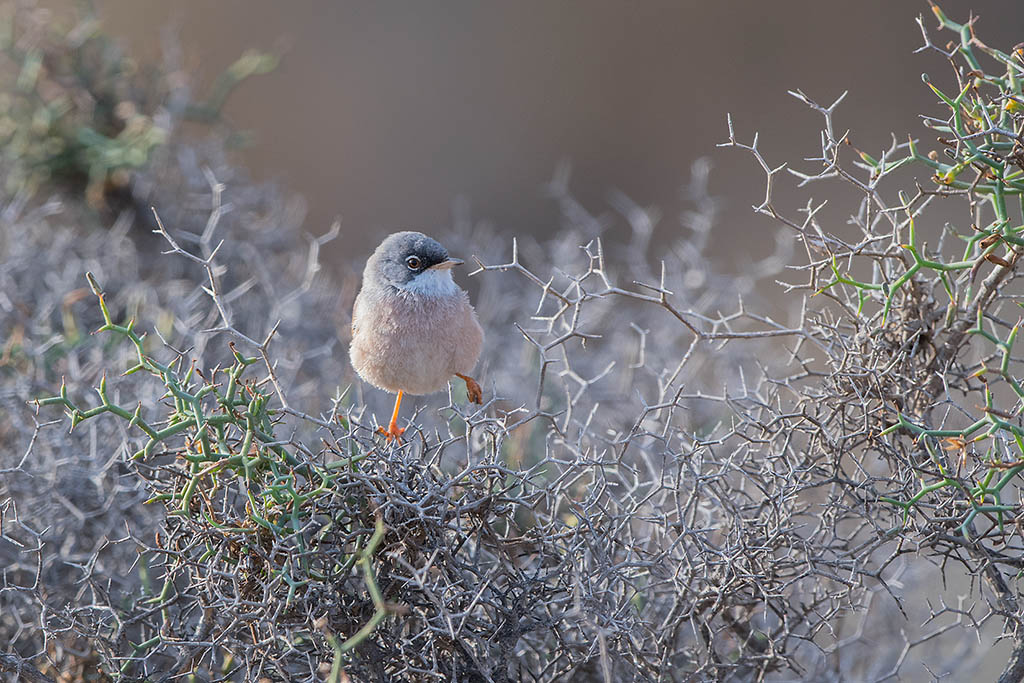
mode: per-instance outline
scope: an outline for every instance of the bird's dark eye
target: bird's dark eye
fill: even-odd
[[[412,270],[418,270],[421,265],[421,259],[416,256],[408,256],[405,262],[408,268]]]

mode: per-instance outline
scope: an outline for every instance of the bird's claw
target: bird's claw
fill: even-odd
[[[467,396],[470,401],[477,404],[483,404],[483,393],[479,384],[471,377],[460,374],[456,375],[465,382],[466,386]]]
[[[386,438],[386,442],[389,443],[394,440],[402,441],[402,435],[406,429],[398,427],[395,423],[392,423],[386,428],[382,426],[378,427],[378,433],[383,434]]]

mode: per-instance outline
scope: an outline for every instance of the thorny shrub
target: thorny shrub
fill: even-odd
[[[874,680],[975,671],[991,653],[976,640],[1012,642],[1003,681],[1024,678],[1024,634],[1016,574],[1024,564],[1019,476],[1024,467],[1023,391],[1018,381],[1016,267],[1024,238],[1023,54],[992,49],[934,7],[934,14],[958,39],[940,48],[920,21],[925,50],[954,64],[954,88],[928,84],[945,113],[925,120],[940,147],[897,141],[876,156],[855,150],[832,124],[838,102],[826,107],[795,93],[824,118],[819,170],[795,173],[803,186],[838,179],[861,199],[850,230],[822,225],[820,203],[793,218],[776,207],[775,186],[783,173],[729,127],[728,146],[750,153],[766,172],[766,197],[756,210],[787,226],[775,255],[750,265],[741,277],[719,273],[704,254],[714,230],[715,203],[706,196],[707,164],[695,165],[690,210],[665,244],[664,264],[648,265],[659,216],[617,195],[611,202],[629,229],[628,240],[603,239],[610,217],[592,215],[574,200],[562,170],[549,186],[565,223],[547,242],[507,241],[460,215],[442,241],[476,252],[475,299],[489,338],[481,370],[489,401],[475,409],[458,394],[422,401],[402,444],[387,445],[374,432],[385,397],[360,389],[335,342],[356,283],[336,284],[317,270],[318,238],[297,258],[297,237],[244,226],[283,220],[284,204],[264,202],[183,154],[176,172],[208,203],[203,213],[191,201],[157,227],[167,255],[159,258],[63,222],[57,206],[5,205],[0,276],[5,419],[0,504],[0,636],[11,643],[0,670],[100,679],[163,680],[189,675],[198,680]],[[757,291],[773,276],[796,307],[789,323],[778,323]],[[955,605],[931,579],[935,565],[950,583],[971,579]],[[795,243],[805,251],[799,266],[786,246]],[[58,429],[60,406],[75,429]]]

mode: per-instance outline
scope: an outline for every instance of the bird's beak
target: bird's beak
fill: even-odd
[[[446,270],[458,265],[461,265],[465,262],[461,259],[455,258],[450,258],[446,260],[432,266],[427,269],[442,270]]]

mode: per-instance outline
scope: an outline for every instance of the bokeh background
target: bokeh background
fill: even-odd
[[[306,218],[298,223],[277,205],[278,193],[231,181],[226,200],[244,209],[226,213],[217,233],[232,245],[221,255],[241,280],[252,274],[254,290],[234,303],[248,334],[265,335],[267,320],[283,320],[278,371],[297,396],[311,400],[348,383],[367,415],[386,415],[391,398],[356,381],[345,360],[347,321],[357,270],[383,234],[408,227],[450,235],[454,213],[489,223],[489,264],[506,257],[511,236],[555,236],[565,218],[544,187],[560,168],[571,167],[571,194],[594,213],[615,214],[610,198],[615,190],[662,212],[647,259],[697,233],[677,219],[694,204],[684,193],[695,159],[711,159],[710,193],[717,198],[711,254],[730,274],[681,293],[701,298],[693,310],[717,310],[717,296],[733,305],[737,270],[771,252],[779,227],[750,210],[763,196],[763,173],[746,152],[715,147],[726,138],[729,111],[744,142],[757,130],[767,161],[815,171],[821,118],[785,92],[797,87],[824,104],[850,91],[835,120],[857,148],[873,153],[910,134],[934,145],[934,134],[920,124],[920,113],[946,116],[920,78],[923,71],[949,93],[952,73],[937,53],[913,54],[922,41],[915,17],[935,26],[924,1],[614,2],[599,0],[490,2],[281,2],[277,0],[95,0],[102,27],[142,64],[162,64],[169,49],[181,58],[193,91],[202,95],[247,48],[281,54],[281,64],[269,74],[247,79],[232,93],[223,112],[232,130],[248,131],[248,144],[234,152],[236,166],[302,200]],[[219,339],[207,349],[209,319],[195,313],[195,274],[182,259],[156,257],[165,246],[158,238],[129,240],[130,221],[101,216],[111,232],[90,229],[100,210],[67,201],[68,210],[46,227],[47,210],[30,205],[22,224],[47,228],[10,232],[7,269],[19,282],[0,293],[29,292],[28,304],[0,320],[0,338],[31,341],[17,385],[0,388],[1,408],[24,417],[0,433],[23,453],[34,432],[24,406],[29,397],[52,394],[67,365],[74,395],[84,395],[102,373],[83,332],[100,324],[80,271],[92,268],[119,305],[187,340],[189,355],[225,353]],[[66,467],[80,453],[54,438],[46,458],[29,461],[54,484],[19,473],[18,495],[60,522],[49,533],[85,547],[109,533],[100,523],[145,519],[123,495],[105,514],[69,518],[51,491],[75,491],[89,512],[113,499],[106,488],[84,489],[80,481],[122,481],[106,454]],[[1006,50],[1024,40],[1024,4],[1019,0],[945,0],[942,7],[957,21],[976,11],[985,42]],[[926,625],[928,602],[941,585],[950,600],[967,593],[970,577],[951,574],[948,584],[937,571],[906,574],[912,614],[904,620],[889,603],[872,611],[889,628]],[[279,281],[296,260],[304,267],[305,241],[271,238],[300,229],[322,235],[339,216],[343,236],[325,247],[325,259],[336,277],[291,296],[292,281]],[[193,171],[187,191],[169,181],[154,202],[176,234],[202,232],[209,208],[208,185]],[[468,281],[496,339],[534,304],[495,275]],[[520,356],[494,350],[482,365],[485,378],[504,377],[502,392],[533,390],[518,379]],[[578,242],[562,240],[563,252],[538,255],[557,240],[534,241],[533,261],[546,273],[579,256]],[[738,350],[698,364],[703,378],[722,382],[739,367]],[[775,199],[787,216],[807,201],[795,178],[781,177]],[[838,232],[858,196],[839,192],[824,215],[829,232]],[[862,641],[884,666],[903,642],[873,630]],[[189,175],[162,157],[132,180],[142,186],[160,185],[162,168]],[[78,586],[66,576],[74,565],[51,553],[48,585]],[[998,645],[982,679],[993,678],[1006,660],[1008,641]],[[459,257],[475,254],[483,239],[448,245]],[[77,3],[37,0],[59,15]],[[225,129],[193,124],[196,139]],[[150,194],[140,189],[135,199],[146,217]],[[831,198],[829,185],[812,187],[816,200]],[[937,640],[932,645],[952,659],[960,652]],[[618,362],[626,345],[604,341]],[[135,548],[116,548],[132,567]],[[672,336],[657,339],[671,356]],[[923,166],[908,171],[928,183]],[[68,341],[47,357],[52,340]],[[756,294],[771,295],[780,289],[766,285]],[[689,262],[676,258],[674,277]],[[625,324],[609,327],[632,336]],[[261,223],[246,233],[252,215]],[[609,230],[626,229],[620,217]],[[436,402],[423,414],[433,420]],[[944,220],[937,210],[926,221]]]
[[[246,48],[281,52],[285,57],[275,72],[242,84],[227,102],[226,118],[253,135],[242,161],[257,177],[275,180],[306,198],[308,231],[321,233],[340,215],[345,239],[329,247],[328,260],[336,270],[365,255],[385,233],[405,227],[430,231],[451,221],[453,201],[466,200],[473,219],[489,221],[506,234],[546,234],[557,227],[558,211],[542,189],[562,161],[572,164],[572,193],[596,213],[607,209],[607,193],[616,187],[641,205],[661,207],[665,217],[657,230],[674,231],[691,162],[704,155],[712,160],[711,192],[720,198],[721,256],[743,262],[769,248],[774,230],[749,208],[761,198],[763,177],[748,155],[714,146],[726,138],[726,112],[731,112],[742,136],[760,131],[763,151],[771,163],[795,162],[818,153],[820,117],[785,93],[797,87],[823,104],[850,90],[836,120],[859,149],[874,152],[889,144],[891,134],[932,138],[919,123],[918,113],[942,113],[919,76],[925,71],[942,86],[952,82],[951,72],[936,54],[912,54],[922,42],[915,16],[935,26],[927,2],[784,0],[772,2],[538,0],[481,3],[467,0],[440,3],[319,0],[294,4],[268,0],[99,0],[95,5],[107,29],[141,60],[159,60],[168,32],[180,42],[186,64],[201,91]],[[1024,40],[1024,4],[1017,0],[951,0],[942,6],[951,17],[963,21],[973,9],[986,42],[1006,49]],[[793,181],[787,177],[779,191],[784,205]],[[846,207],[836,206],[832,217],[842,221]]]

